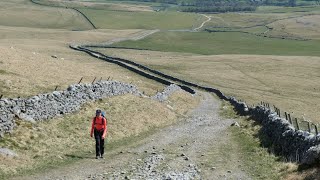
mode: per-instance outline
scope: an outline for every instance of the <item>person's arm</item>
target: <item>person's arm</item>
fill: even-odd
[[[105,139],[105,138],[107,134],[107,120],[108,119],[104,118],[104,122],[105,120],[104,125],[104,130],[102,138]]]
[[[90,135],[92,137],[93,137],[94,127],[94,120],[93,118],[92,123]]]

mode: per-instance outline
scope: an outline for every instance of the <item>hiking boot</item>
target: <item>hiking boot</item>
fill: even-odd
[[[100,158],[103,159],[104,159],[103,155],[101,155]]]
[[[96,159],[99,159],[99,156],[96,156]]]

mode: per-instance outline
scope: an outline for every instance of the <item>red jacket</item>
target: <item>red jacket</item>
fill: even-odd
[[[91,133],[90,134],[92,137],[94,130],[95,129],[99,131],[102,131],[103,129],[103,136],[101,137],[105,138],[107,131],[107,122],[106,118],[102,117],[104,116],[100,116],[98,117],[94,117],[92,121]]]

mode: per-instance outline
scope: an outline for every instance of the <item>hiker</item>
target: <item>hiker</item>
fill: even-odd
[[[101,158],[103,158],[104,150],[104,142],[107,132],[107,121],[106,119],[102,114],[101,110],[96,110],[96,116],[93,118],[92,122],[92,126],[90,136],[93,137],[93,133],[96,141],[96,159]]]

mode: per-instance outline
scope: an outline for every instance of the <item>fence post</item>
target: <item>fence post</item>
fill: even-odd
[[[95,82],[96,78],[96,76],[92,82],[92,84]]]
[[[54,91],[56,91],[58,88],[58,86],[56,86]]]
[[[83,79],[83,77],[81,77],[80,81],[77,83],[80,84]]]
[[[297,124],[297,129],[300,130],[299,123],[297,119],[298,118],[295,118],[296,126]]]
[[[278,109],[279,115],[280,119],[281,117],[281,113],[280,109]]]
[[[311,126],[310,121],[306,122],[308,123],[308,130],[310,134],[311,132]]]
[[[288,116],[290,124],[292,124],[292,122],[291,115],[289,113]]]
[[[319,134],[318,133],[318,128],[316,124],[313,124],[315,129],[315,135]]]
[[[110,78],[110,75],[107,80],[108,82]]]
[[[285,113],[285,117],[287,121],[288,120],[288,116],[286,111]]]
[[[2,99],[3,95],[2,93],[0,96],[0,99]]]
[[[102,76],[99,81],[101,82],[102,80]]]

